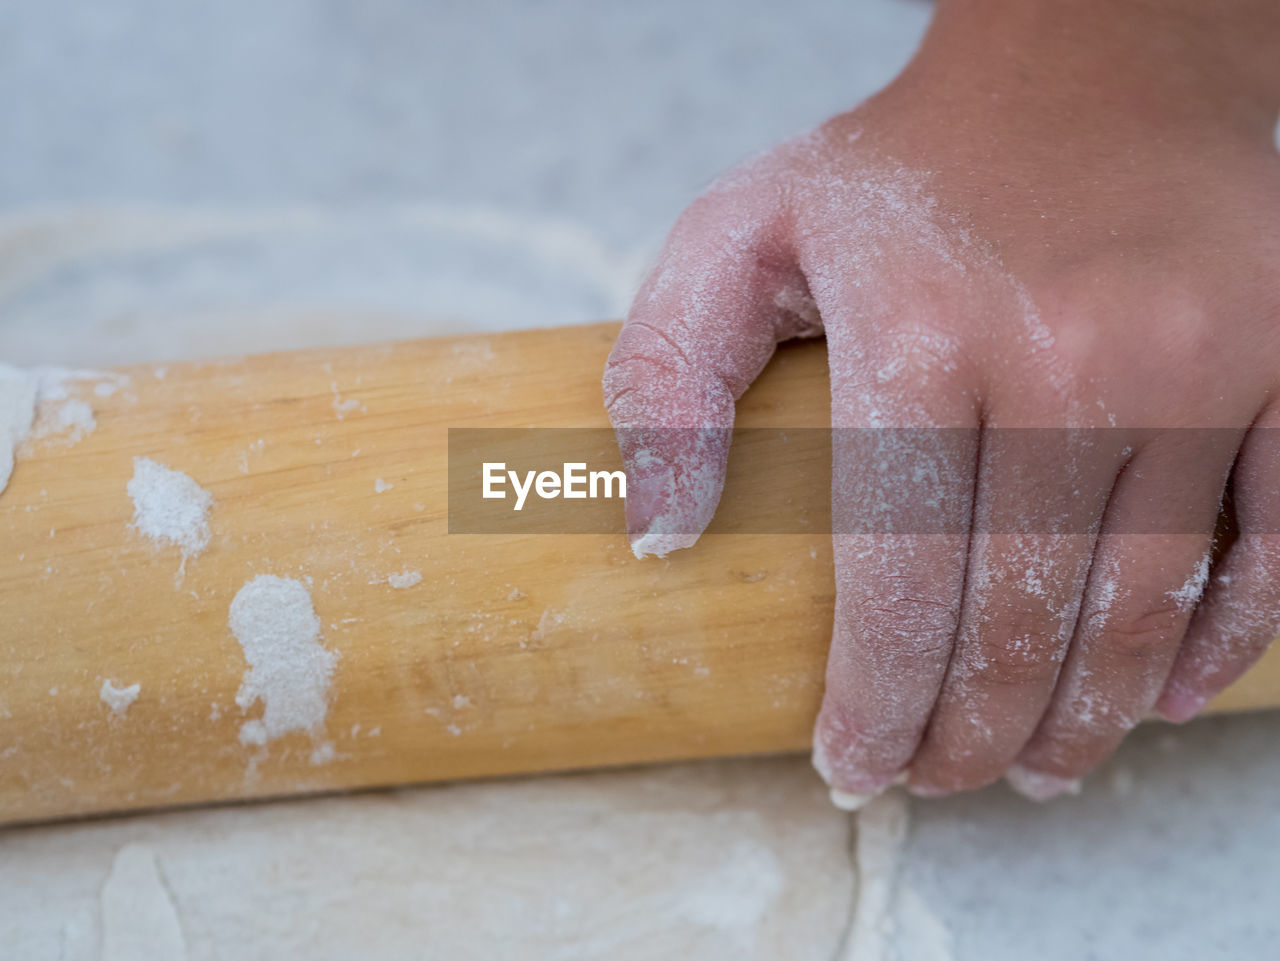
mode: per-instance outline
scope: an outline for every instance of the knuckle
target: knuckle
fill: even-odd
[[[650,386],[655,382],[660,383],[678,375],[681,371],[671,357],[671,348],[667,342],[654,337],[648,329],[640,325],[628,324],[621,331],[605,367],[604,380],[606,391],[639,386]]]
[[[989,624],[965,645],[964,664],[969,673],[980,675],[989,682],[1000,686],[1020,687],[1041,682],[1052,676],[1056,670],[1065,646],[1058,634],[1057,625],[1045,623],[1028,623],[1005,628],[998,624]]]
[[[735,225],[769,223],[777,218],[780,182],[779,157],[767,154],[730,170],[715,181],[682,211],[672,231],[669,243],[698,242],[706,244],[711,251],[724,250],[726,230]]]
[[[894,592],[887,594],[860,599],[848,605],[846,614],[854,631],[867,643],[886,653],[899,653],[914,656],[950,650],[959,615],[958,604],[919,593]]]
[[[727,222],[731,222],[734,216],[735,204],[742,192],[729,186],[731,182],[726,175],[689,203],[678,216],[668,239],[669,244],[686,243],[698,240],[712,241],[721,235]]]
[[[1175,600],[1154,604],[1107,624],[1105,630],[1105,643],[1109,651],[1129,659],[1146,661],[1166,652],[1174,637],[1178,621],[1185,614],[1182,605]]]

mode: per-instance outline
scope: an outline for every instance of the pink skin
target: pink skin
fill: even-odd
[[[605,370],[605,397],[634,479],[627,518],[638,554],[692,546],[719,499],[734,405],[783,339],[827,335],[834,427],[972,427],[975,444],[900,454],[942,463],[939,511],[978,522],[1032,509],[1038,519],[1085,517],[1078,533],[1004,533],[997,523],[968,533],[835,535],[837,601],[826,693],[815,731],[815,765],[837,792],[872,795],[902,777],[922,796],[976,788],[1003,777],[1037,799],[1069,791],[1149,713],[1184,721],[1250,666],[1280,629],[1280,534],[1280,446],[1258,429],[1280,427],[1280,160],[1271,139],[1280,102],[1280,6],[1269,0],[1236,0],[1212,8],[1192,0],[1065,0],[1051,9],[1017,0],[943,0],[921,51],[900,77],[873,100],[727,175],[683,214],[637,299]],[[1081,459],[1030,458],[1033,469],[1016,469],[987,427],[1221,427],[1207,447],[1158,436]],[[1147,503],[1172,504],[1208,530],[1230,475],[1236,511],[1246,531],[1210,569],[1208,534],[1132,534]],[[870,459],[836,443],[832,507],[840,518]],[[665,427],[714,427],[697,435],[645,430]]]

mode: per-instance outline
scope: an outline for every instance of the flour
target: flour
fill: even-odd
[[[530,634],[530,640],[536,644],[543,644],[565,620],[564,613],[548,608],[541,613],[537,627]]]
[[[87,403],[78,399],[68,399],[51,407],[46,417],[43,413],[32,435],[38,439],[51,436],[62,436],[72,445],[97,429],[97,422],[92,407]]]
[[[366,406],[355,398],[345,398],[340,394],[336,382],[331,382],[332,397],[332,406],[338,420],[343,420],[348,414],[357,410],[364,411]]]
[[[38,367],[29,372],[35,381],[37,392],[36,416],[29,433],[32,440],[55,439],[71,446],[96,430],[97,422],[93,407],[86,401],[74,395],[75,384],[94,382],[93,394],[100,397],[108,397],[130,382],[127,376],[103,372],[55,367]]]
[[[330,763],[337,756],[335,748],[332,742],[326,741],[316,746],[311,753],[309,757],[309,763],[314,766],[318,766]]]
[[[361,403],[358,400],[352,399],[341,400],[339,395],[335,395],[332,404],[336,415],[340,421],[344,419],[347,414],[362,407]]]
[[[8,364],[0,364],[0,494],[6,489],[14,464],[15,450],[28,434],[34,419],[37,389],[35,380],[25,372]]]
[[[270,740],[294,731],[308,732],[314,739],[322,735],[328,707],[328,692],[337,655],[320,645],[321,623],[315,613],[309,591],[301,581],[262,574],[242,586],[230,605],[229,625],[249,664],[235,701],[245,711],[258,699],[265,703],[262,719],[246,721],[239,732],[242,743],[263,746]]]
[[[37,375],[37,388],[38,398],[37,417],[30,432],[33,439],[42,439],[52,437],[63,439],[69,444],[74,444],[95,430],[97,425],[93,409],[87,402],[71,396],[67,383],[72,375],[57,371],[46,371]]]
[[[140,692],[140,683],[135,683],[126,687],[116,687],[110,679],[104,679],[100,692],[100,700],[108,706],[115,715],[123,716],[131,705],[137,698]]]
[[[170,544],[181,548],[184,563],[187,558],[197,556],[205,550],[210,540],[208,513],[214,502],[212,495],[186,474],[144,457],[134,457],[134,474],[126,488],[135,508],[133,525],[141,534],[157,544]]]
[[[55,439],[69,445],[74,444],[95,430],[97,423],[93,408],[87,402],[72,395],[72,384],[79,381],[96,381],[93,392],[98,397],[110,397],[130,381],[126,376],[92,371],[47,367],[25,370],[0,362],[0,492],[4,491],[11,476],[18,449],[27,440]]]
[[[1211,555],[1205,554],[1197,563],[1191,574],[1183,585],[1178,589],[1168,593],[1168,597],[1176,603],[1180,610],[1188,611],[1194,608],[1201,598],[1209,579]]]
[[[387,582],[392,588],[399,589],[406,589],[414,586],[422,581],[422,576],[420,572],[416,570],[406,570],[399,573],[393,573],[387,577]]]
[[[381,478],[376,478],[374,486],[375,492],[380,494],[393,489],[394,485],[385,481]]]

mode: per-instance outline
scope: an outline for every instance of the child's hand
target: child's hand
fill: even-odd
[[[1098,525],[1081,533],[839,534],[835,539],[837,602],[826,695],[816,732],[815,764],[838,792],[874,794],[908,769],[910,786],[927,795],[977,787],[1004,775],[1035,796],[1057,794],[1110,754],[1127,731],[1154,708],[1177,721],[1189,717],[1255,661],[1280,628],[1280,535],[1280,463],[1280,447],[1258,429],[1280,426],[1280,166],[1272,137],[1280,99],[1280,4],[1242,0],[1249,24],[1233,34],[1228,16],[1190,0],[1171,0],[1159,23],[1143,21],[1144,4],[1076,0],[1051,13],[1019,0],[944,0],[920,55],[898,80],[869,103],[727,176],[684,212],[634,305],[605,372],[606,401],[615,426],[730,427],[735,402],[769,359],[778,340],[827,333],[834,427],[1218,427],[1227,443],[1183,445],[1174,431],[1107,460],[1097,494],[1077,491],[1066,472],[1007,470],[975,451],[960,484],[939,493],[966,516],[1068,503]],[[628,519],[637,552],[662,553],[691,543],[710,518],[723,480],[727,432],[688,433],[632,463]],[[1214,567],[1202,599],[1211,528],[1232,467],[1234,505],[1246,532]],[[1131,519],[1152,501],[1183,509],[1203,534],[1138,534]],[[836,451],[835,512],[864,467]]]

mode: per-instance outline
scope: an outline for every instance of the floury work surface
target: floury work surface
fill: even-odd
[[[1273,717],[1206,720],[1179,732],[1159,725],[1141,730],[1078,796],[1041,808],[999,786],[962,799],[925,803],[892,800],[853,817],[833,810],[804,759],[728,761],[174,813],[14,830],[0,835],[0,930],[8,957],[61,959],[368,958],[438,957],[492,959],[658,958],[945,961],[951,959],[1112,957],[1266,959],[1277,935],[1273,854],[1280,827],[1272,800],[1280,789]]]
[[[20,147],[0,157],[0,360],[85,367],[501,327],[514,321],[545,326],[619,315],[665,228],[694,193],[727,164],[847,106],[885,82],[908,56],[930,11],[916,2],[677,5],[544,4],[422,13],[417,4],[223,4],[195,12],[134,0],[121,4],[10,5],[0,82],[33,95],[0,101],[0,123]],[[1280,935],[1273,851],[1280,849],[1278,720],[1262,715],[1142,729],[1080,795],[1039,808],[1000,788],[937,803],[912,802],[905,838],[891,808],[861,827],[832,809],[804,760],[725,762],[10,830],[0,835],[0,941],[13,958],[399,957],[428,945],[446,957],[830,958],[843,942],[864,957],[914,959],[1263,958]],[[128,688],[110,687],[97,709],[128,718]]]

